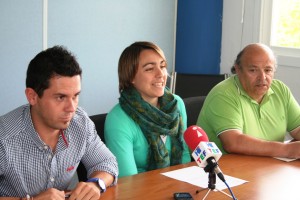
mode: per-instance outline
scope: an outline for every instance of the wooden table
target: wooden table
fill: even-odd
[[[232,188],[232,190],[238,200],[285,200],[300,199],[300,160],[289,162],[280,161],[274,158],[237,155],[233,154],[229,154],[221,157],[219,161],[219,165],[224,174],[249,181],[249,182]],[[205,195],[207,190],[201,192],[196,195],[196,191],[199,187],[161,175],[160,173],[196,165],[196,163],[192,162],[191,163],[169,167],[163,169],[150,171],[132,176],[120,178],[117,185],[108,189],[101,197],[101,200],[127,200],[131,199],[138,200],[173,200],[173,192],[188,192],[192,195],[194,199],[202,199]],[[217,200],[230,199],[230,198],[219,192],[210,192],[206,200]],[[225,193],[229,193],[228,189],[224,189]]]

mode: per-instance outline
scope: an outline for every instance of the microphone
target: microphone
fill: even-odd
[[[203,129],[198,126],[194,125],[188,127],[184,133],[184,139],[189,148],[193,151],[192,156],[198,165],[199,167],[204,168],[205,172],[213,172],[225,183],[225,179],[223,174],[219,167],[217,162],[220,158],[222,155],[222,153],[214,142],[209,142],[208,136],[207,135]]]

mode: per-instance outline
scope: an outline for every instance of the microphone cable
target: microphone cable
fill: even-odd
[[[221,181],[222,179],[222,182],[224,182],[228,189],[231,195],[233,200],[237,200],[237,199],[233,193],[229,185],[228,185],[222,172],[218,172],[220,173],[217,173],[217,177],[218,176]]]
[[[213,157],[211,157],[207,159],[208,165],[207,167],[210,167],[211,170],[212,168],[215,170],[213,170],[216,175],[217,173],[217,175],[222,182],[224,182],[228,189],[231,195],[233,200],[237,200],[237,199],[233,193],[229,185],[228,185],[222,172],[218,166],[218,164]],[[207,170],[209,169],[204,169]]]
[[[226,181],[223,181],[227,187],[231,195],[233,200],[237,200],[237,199],[233,193],[230,187],[227,183]]]

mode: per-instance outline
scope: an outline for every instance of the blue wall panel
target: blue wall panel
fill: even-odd
[[[8,1],[0,1],[0,81],[1,79],[0,89],[1,93],[0,98],[0,115],[4,114],[12,109],[28,102],[25,96],[25,81],[27,68],[30,61],[38,52],[42,50],[42,1],[37,0],[29,1],[10,0]]]
[[[175,71],[180,73],[203,74],[220,74],[220,68],[221,46],[222,24],[222,18],[223,0],[188,0],[190,1],[182,0],[178,0],[176,44],[176,48]]]

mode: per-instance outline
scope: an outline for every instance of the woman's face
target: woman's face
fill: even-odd
[[[167,78],[166,62],[158,53],[153,50],[148,49],[142,51],[139,57],[139,61],[137,73],[132,81],[132,83],[137,90],[145,101],[155,106],[157,106],[158,97],[163,96]]]

